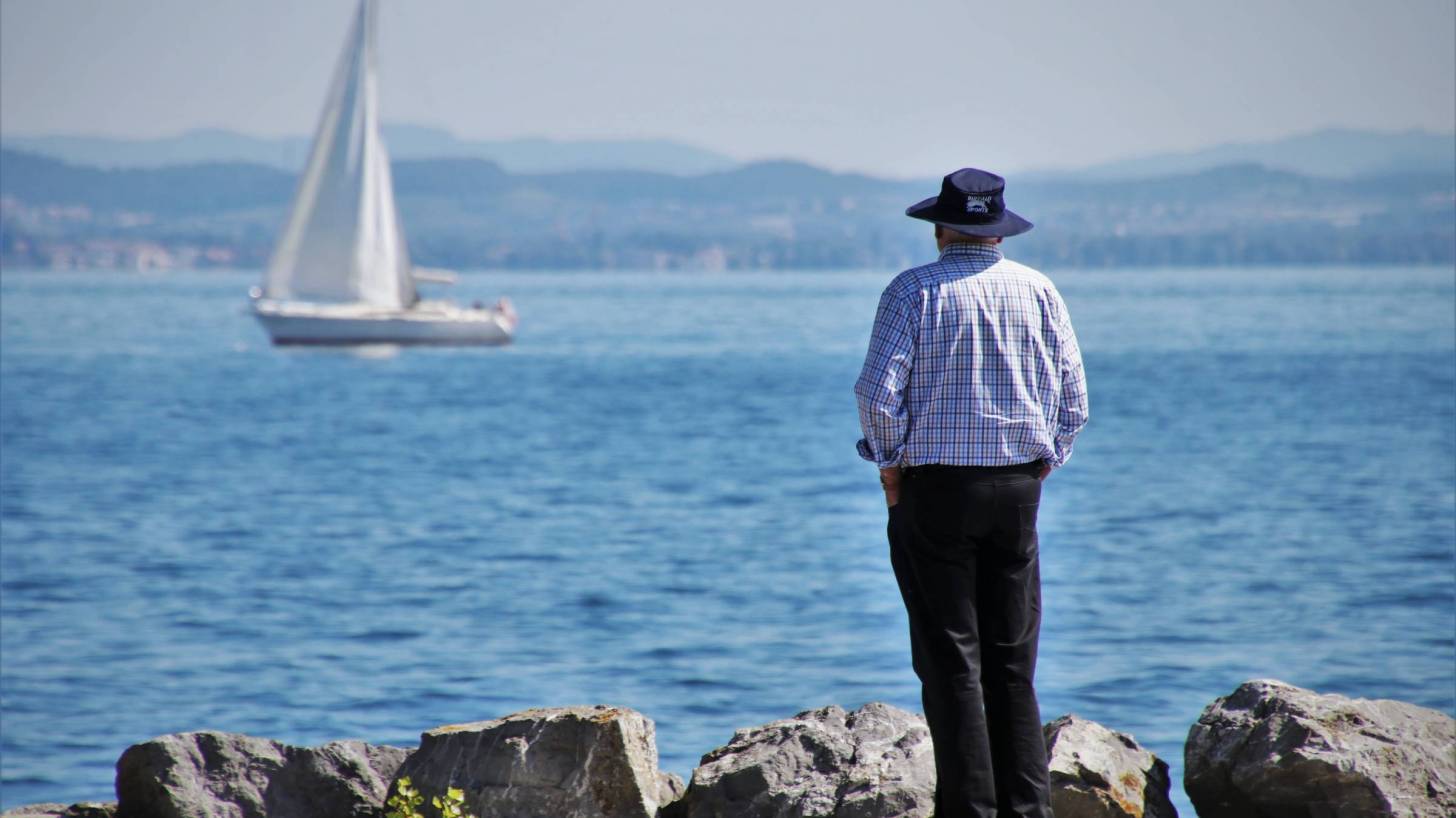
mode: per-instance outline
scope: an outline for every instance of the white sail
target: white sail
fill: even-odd
[[[335,73],[303,175],[296,191],[289,220],[271,259],[264,293],[271,299],[323,302],[361,302],[387,309],[407,308],[417,301],[407,250],[396,207],[388,157],[379,132],[375,42],[375,0],[361,0]]]

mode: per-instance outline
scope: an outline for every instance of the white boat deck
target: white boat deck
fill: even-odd
[[[253,302],[253,312],[276,344],[346,345],[392,343],[397,344],[492,345],[509,343],[516,325],[516,316],[507,301],[490,308],[464,308],[448,301],[420,301],[408,309],[392,310],[361,303],[324,304],[259,298]]]

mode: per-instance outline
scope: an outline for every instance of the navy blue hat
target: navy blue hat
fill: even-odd
[[[1006,181],[996,174],[972,168],[963,168],[944,177],[940,194],[915,204],[906,210],[907,216],[928,221],[967,235],[986,237],[1005,237],[1021,234],[1031,229],[1033,224],[1005,208],[1003,196]]]

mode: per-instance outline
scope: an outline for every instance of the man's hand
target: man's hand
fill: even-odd
[[[887,507],[892,508],[899,503],[902,477],[902,469],[898,467],[880,468],[880,481],[885,493]]]
[[[1053,470],[1052,466],[1044,461],[1043,462],[1042,468],[1038,476],[1038,479],[1043,481],[1050,475]]]

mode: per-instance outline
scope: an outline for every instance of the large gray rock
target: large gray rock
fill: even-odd
[[[113,818],[116,813],[117,804],[113,802],[81,802],[69,805],[58,803],[38,803],[13,808],[0,813],[0,818]]]
[[[654,722],[631,709],[600,706],[532,709],[495,720],[440,727],[423,733],[420,747],[399,770],[395,780],[408,776],[427,803],[453,786],[464,791],[466,811],[484,818],[650,818],[683,788],[680,779],[658,771]]]
[[[0,818],[58,818],[68,809],[68,805],[54,802],[47,802],[24,805],[0,812]]]
[[[1449,818],[1456,813],[1456,722],[1443,713],[1396,701],[1353,699],[1337,695],[1322,695],[1277,681],[1259,680],[1246,682],[1230,695],[1211,702],[1190,731],[1185,748],[1185,789],[1201,818]]]
[[[1074,715],[1065,715],[1043,726],[1049,760],[1052,808],[1057,818],[1176,818],[1177,813],[1169,797],[1170,780],[1167,763],[1140,746],[1131,736]]]
[[[390,782],[411,751],[403,748],[370,744],[360,741],[333,741],[316,748],[290,748],[290,760],[273,779],[269,788],[266,802],[269,818],[288,818],[292,816],[311,816],[315,818],[370,818],[382,814],[382,806]]]
[[[400,748],[370,745],[357,741],[332,742],[317,748],[297,747],[266,739],[221,732],[196,732],[165,735],[128,748],[117,762],[118,818],[374,818],[381,815],[387,785],[410,751]]]
[[[792,718],[736,732],[729,744],[704,755],[681,802],[672,806],[671,815],[692,818],[808,818],[819,815],[840,818],[924,818],[932,813],[936,775],[929,733],[922,718],[882,703],[870,703],[851,713],[836,705],[801,713]]]

